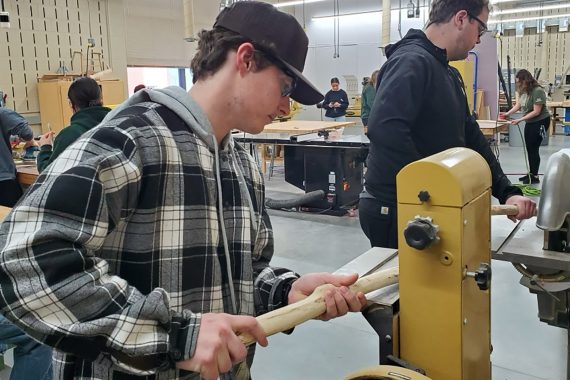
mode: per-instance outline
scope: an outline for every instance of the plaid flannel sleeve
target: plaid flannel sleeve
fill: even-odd
[[[168,294],[158,287],[145,296],[126,281],[110,272],[108,263],[96,255],[106,237],[134,209],[140,188],[142,166],[135,142],[125,131],[114,128],[100,128],[69,147],[38,179],[0,227],[0,306],[2,314],[31,336],[57,349],[93,361],[102,353],[108,355],[125,370],[140,375],[153,373],[162,368],[172,367],[174,362],[192,356],[199,329],[200,314],[174,312],[170,309]]]

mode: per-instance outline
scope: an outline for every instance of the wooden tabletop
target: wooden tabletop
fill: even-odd
[[[17,180],[20,184],[25,185],[30,185],[34,183],[37,178],[39,174],[36,165],[28,165],[22,166],[18,165],[17,168]]]
[[[479,125],[480,129],[495,129],[503,127],[509,124],[509,121],[505,120],[476,120]]]
[[[353,121],[341,122],[313,121],[293,120],[285,122],[273,123],[265,125],[264,132],[269,133],[298,133],[296,134],[312,133],[327,129],[334,129],[357,124]]]
[[[561,101],[555,102],[547,101],[546,106],[550,108],[559,107],[570,107],[570,100],[565,100],[567,101]]]
[[[12,209],[4,206],[0,206],[0,222],[4,220],[4,219],[8,214],[11,210]]]

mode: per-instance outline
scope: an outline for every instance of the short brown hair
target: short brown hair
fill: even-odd
[[[191,62],[190,69],[191,67],[193,78],[193,83],[200,79],[204,79],[216,73],[226,60],[228,52],[233,50],[237,50],[240,45],[247,42],[254,43],[246,37],[221,27],[217,27],[210,30],[202,30],[198,35],[199,38],[197,51]],[[270,65],[270,62],[261,54],[254,54],[255,69],[260,70]]]
[[[434,0],[431,5],[429,20],[427,26],[434,24],[439,24],[448,22],[456,13],[462,10],[467,11],[470,15],[479,16],[485,7],[490,11],[489,0]]]

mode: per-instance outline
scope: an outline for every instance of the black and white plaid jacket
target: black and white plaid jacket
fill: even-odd
[[[0,227],[0,305],[2,313],[31,336],[55,348],[55,379],[195,379],[197,374],[174,370],[174,362],[192,357],[195,348],[202,312],[233,312],[229,281],[233,281],[238,315],[258,315],[284,305],[284,285],[298,277],[294,272],[269,266],[273,251],[273,238],[270,222],[264,206],[264,187],[262,175],[252,158],[228,136],[219,149],[220,195],[216,178],[216,154],[208,120],[194,101],[181,89],[171,89],[140,92],[70,147],[46,169]],[[249,378],[249,366],[243,363],[221,378]],[[224,227],[229,244],[231,276],[229,280],[221,233]],[[220,216],[217,198],[221,196],[223,221]]]

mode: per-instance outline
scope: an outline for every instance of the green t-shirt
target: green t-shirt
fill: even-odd
[[[532,119],[526,120],[526,122],[533,122],[541,120],[551,116],[546,106],[546,93],[542,87],[535,87],[530,94],[523,93],[520,99],[521,109],[524,115],[526,115],[534,110],[534,105],[537,104],[543,105],[540,114]]]

